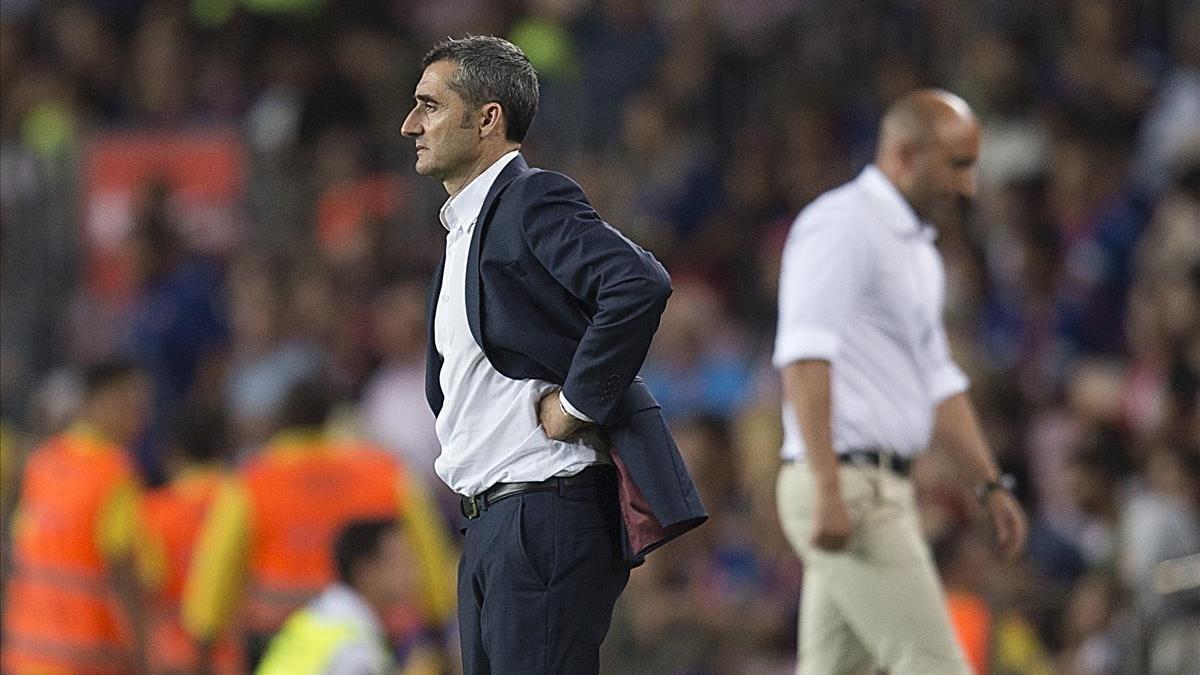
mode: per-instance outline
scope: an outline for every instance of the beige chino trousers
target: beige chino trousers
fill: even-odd
[[[855,528],[846,549],[833,553],[814,548],[811,542],[814,523],[815,483],[809,467],[803,463],[785,463],[778,476],[777,501],[783,531],[805,565],[799,624],[798,674],[803,675],[857,675],[881,668],[891,675],[967,675],[971,672],[953,634],[943,594],[928,547],[921,534],[911,482],[885,469],[867,466],[840,465],[840,486]]]

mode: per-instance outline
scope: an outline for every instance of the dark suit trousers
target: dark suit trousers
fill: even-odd
[[[627,583],[629,572],[620,550],[615,473],[606,469],[597,485],[562,487],[558,491],[524,493],[506,498],[485,509],[477,519],[467,521],[464,546],[458,573],[458,614],[465,674],[532,675],[543,673],[582,675],[599,672],[599,648],[609,628],[614,604]]]

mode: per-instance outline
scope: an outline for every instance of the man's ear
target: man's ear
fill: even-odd
[[[917,143],[911,139],[905,139],[898,144],[897,153],[901,165],[906,172],[910,172],[914,169],[919,149]]]
[[[491,102],[483,105],[480,111],[479,118],[480,127],[479,130],[481,138],[496,132],[503,133],[503,128],[505,123],[503,110],[500,104],[495,102]]]
[[[922,154],[924,149],[920,143],[912,139],[908,139],[901,142],[897,148],[897,157],[899,161],[900,168],[904,176],[911,177],[920,170],[920,165],[923,159]]]

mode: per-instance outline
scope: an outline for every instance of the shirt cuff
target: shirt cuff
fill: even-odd
[[[932,375],[929,384],[931,397],[935,402],[940,403],[953,396],[966,391],[969,386],[969,379],[955,364],[947,364]]]
[[[832,331],[821,328],[795,328],[780,333],[776,340],[775,349],[772,361],[775,368],[780,369],[794,362],[804,359],[814,359],[830,361],[837,353],[840,346],[840,337]]]
[[[574,407],[568,400],[560,389],[559,394],[559,400],[564,410],[573,417],[584,422],[590,423],[594,422],[594,420]]]

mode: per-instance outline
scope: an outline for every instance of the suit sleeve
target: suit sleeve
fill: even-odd
[[[602,424],[607,422],[616,405],[641,368],[671,291],[670,276],[657,260],[597,216],[580,187],[564,175],[540,171],[520,180],[516,187],[525,210],[521,221],[526,243],[541,265],[572,295],[592,311],[590,324],[583,334],[562,387],[563,393],[575,409]]]

